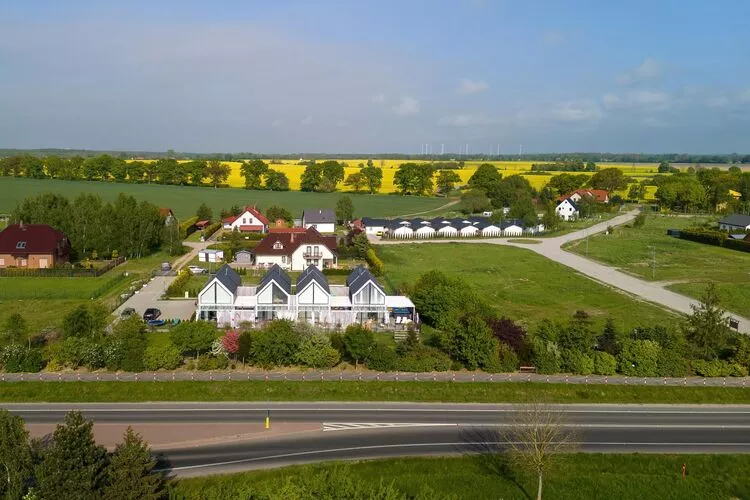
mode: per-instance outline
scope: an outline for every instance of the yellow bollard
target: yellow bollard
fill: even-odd
[[[265,428],[266,430],[270,429],[270,411],[267,411],[267,413],[265,419]]]

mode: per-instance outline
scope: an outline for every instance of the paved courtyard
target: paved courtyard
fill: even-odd
[[[196,308],[196,299],[160,300],[160,298],[164,293],[167,288],[175,278],[174,276],[156,276],[150,280],[147,284],[120,306],[116,309],[114,313],[118,318],[123,309],[130,307],[134,309],[140,317],[147,308],[154,307],[162,311],[161,319],[175,319],[186,320],[192,317]]]

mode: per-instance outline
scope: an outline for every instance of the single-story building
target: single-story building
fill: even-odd
[[[201,230],[205,229],[209,224],[210,226],[210,221],[208,220],[200,220],[202,221],[197,221],[195,224],[195,226],[197,230]]]
[[[262,240],[254,250],[255,262],[257,266],[269,268],[276,264],[283,269],[294,271],[301,271],[312,265],[316,266],[320,269],[336,267],[338,262],[338,245],[336,236],[323,236],[316,229],[311,227],[302,233],[294,232],[277,232],[271,233]]]
[[[563,220],[568,221],[575,220],[579,215],[579,210],[577,205],[575,201],[569,198],[567,198],[560,202],[555,209],[556,214]]]
[[[378,218],[364,217],[354,222],[354,226],[360,228],[364,230],[366,234],[371,235],[378,235],[384,232],[391,221],[386,219]]]
[[[253,263],[253,255],[251,251],[247,250],[240,250],[235,253],[234,258],[234,262],[240,264],[249,265]]]
[[[244,208],[243,212],[239,215],[227,217],[222,220],[223,224],[223,230],[232,231],[236,229],[241,232],[267,233],[268,229],[269,221],[261,212],[254,207],[249,206]]]
[[[203,249],[198,252],[198,257],[200,262],[221,262],[224,258],[224,254],[223,250],[217,249]]]
[[[314,228],[320,233],[334,233],[335,231],[336,217],[334,211],[330,209],[313,209],[303,211],[302,218],[302,225],[303,229]]]
[[[408,297],[387,295],[384,288],[370,272],[362,267],[355,268],[348,276],[345,285],[331,285],[325,275],[315,266],[306,267],[293,284],[290,276],[279,265],[273,265],[257,285],[243,285],[240,275],[225,264],[211,277],[198,295],[196,319],[216,322],[218,326],[236,327],[243,322],[256,323],[279,319],[310,323],[328,328],[342,329],[354,323],[363,324],[373,329],[402,330],[419,327],[419,317],[414,305]]]
[[[736,214],[731,214],[719,220],[719,229],[727,231],[750,231],[750,215]]]
[[[18,224],[11,224],[0,232],[0,268],[14,267],[32,269],[39,269],[52,268],[69,260],[70,242],[65,234],[48,225],[42,224],[26,224],[22,222]]]

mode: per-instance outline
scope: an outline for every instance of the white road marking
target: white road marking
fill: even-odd
[[[500,423],[362,423],[356,422],[348,423],[332,422],[323,422],[323,432],[334,431],[397,428],[444,427],[476,427],[485,428],[492,427],[503,428],[532,427],[534,424]],[[588,424],[584,423],[578,424],[570,423],[562,425],[567,428],[602,429],[641,429],[676,430],[693,429],[697,430],[718,429],[735,430],[746,429],[750,430],[750,425],[724,424],[611,424],[604,423],[598,424]]]
[[[318,455],[328,453],[336,453],[369,450],[404,448],[470,446],[472,443],[460,442],[450,442],[446,443],[420,443],[385,445],[378,445],[307,451],[258,457],[228,461],[155,470],[154,472],[187,470],[230,465],[268,460],[279,459],[311,455]],[[727,447],[748,446],[750,443],[638,443],[616,442],[600,442],[596,443],[582,442],[560,443],[577,446],[644,446],[653,447],[662,446],[685,447],[691,446],[702,447],[708,446]],[[524,444],[519,442],[494,441],[478,443],[484,446],[491,445],[503,445]]]

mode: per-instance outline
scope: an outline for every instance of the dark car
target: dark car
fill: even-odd
[[[136,313],[135,309],[130,307],[128,307],[123,310],[120,315],[122,319],[124,319],[128,318]]]
[[[143,317],[144,321],[148,322],[148,321],[156,319],[161,315],[161,311],[159,309],[153,308],[149,308],[144,312]]]

